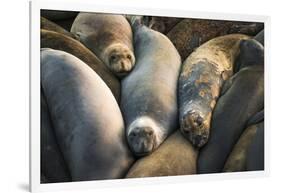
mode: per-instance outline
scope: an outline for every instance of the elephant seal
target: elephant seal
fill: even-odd
[[[135,63],[135,59],[132,40],[132,31],[130,25],[124,16],[120,15],[92,13],[79,13],[73,23],[71,28],[71,32],[79,36],[81,42],[92,51],[106,64],[109,69],[119,77],[123,77],[129,73],[133,68]]]
[[[49,110],[45,98],[43,91],[41,91],[41,116],[40,139],[40,155],[41,179],[41,183],[46,183],[67,182],[71,182],[71,177],[62,153],[59,148],[58,142],[57,142],[52,121],[50,117]]]
[[[40,23],[41,27],[39,28],[43,29],[56,32],[69,36],[76,39],[76,36],[75,36],[71,33],[66,30],[53,22],[43,17],[41,17]]]
[[[228,157],[223,169],[224,172],[232,172],[245,171],[246,169],[246,163],[247,151],[257,131],[259,123],[255,125],[252,125],[246,128],[245,130],[240,137],[238,141],[235,145],[233,149]]]
[[[249,35],[252,36],[256,35],[264,27],[263,23],[244,22],[232,21],[211,20],[197,19],[183,19],[174,27],[167,33],[167,37],[171,40],[179,52],[183,60],[188,56],[198,47],[209,40],[213,39],[213,38],[229,34],[236,34],[236,33]]]
[[[247,122],[251,117],[264,108],[264,71],[262,66],[258,65],[244,68],[233,76],[226,82],[231,82],[228,89],[220,96],[213,113],[210,136],[208,142],[200,151],[198,159],[198,173],[214,173],[221,172],[223,168],[228,156],[241,135],[246,126]]]
[[[261,31],[253,38],[262,44],[264,47],[264,30]]]
[[[87,48],[81,43],[80,42],[62,34],[46,30],[41,30],[41,48],[50,48],[67,52],[77,57],[84,62],[98,74],[103,80],[111,90],[117,101],[118,103],[120,100],[120,83],[118,79],[116,78],[112,72],[108,70],[106,66]]]
[[[177,131],[167,138],[160,147],[151,154],[136,161],[134,165],[130,169],[126,177],[127,178],[147,177],[162,176],[169,176],[182,175],[195,174],[196,170],[197,150],[193,147],[191,143],[185,139],[179,131]]]
[[[121,108],[125,122],[127,139],[130,147],[136,156],[143,156],[149,154],[159,146],[172,131],[178,127],[177,121],[178,117],[177,110],[177,83],[181,62],[180,57],[176,49],[167,37],[162,34],[147,27],[139,23],[139,19],[133,23],[135,52],[137,60],[134,70],[126,77],[121,81]]]
[[[197,147],[201,147],[208,141],[211,118],[213,110],[220,92],[220,89],[224,81],[232,74],[234,62],[239,51],[239,42],[250,37],[249,36],[238,34],[232,34],[230,35],[222,36],[211,40],[202,45],[198,48],[183,62],[178,84],[179,114],[180,128],[182,132],[193,145]]]
[[[121,112],[115,99],[110,90],[98,75],[88,66],[76,57],[63,51],[48,49],[41,49],[41,84],[47,101],[54,127],[56,137],[61,151],[69,169],[73,181],[108,179],[123,178],[132,163],[133,158],[126,143],[124,123]]]
[[[246,163],[246,169],[247,171],[251,171],[264,170],[264,123],[263,121],[260,125],[259,123],[259,129],[258,127],[257,132],[248,150],[247,158]]]
[[[238,72],[241,69],[248,66],[255,65],[264,65],[264,49],[263,45],[256,40],[254,39],[249,39],[245,40],[242,40],[240,41],[239,50],[240,51],[235,63],[234,72]]]

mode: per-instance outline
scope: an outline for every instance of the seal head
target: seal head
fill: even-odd
[[[159,132],[160,130],[155,128],[159,127],[158,126],[155,122],[155,121],[148,117],[144,116],[137,119],[133,122],[132,122],[128,128],[127,136],[128,142],[130,148],[134,153],[135,155],[139,157],[144,156],[149,154],[157,147],[161,140],[159,139],[161,135]]]
[[[127,75],[133,68],[135,64],[135,59],[134,54],[126,45],[117,43],[109,46],[106,48],[104,53],[102,57],[103,57],[103,60],[109,69],[119,77],[121,78]]]

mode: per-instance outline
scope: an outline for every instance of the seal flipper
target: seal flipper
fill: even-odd
[[[224,82],[224,83],[221,89],[220,93],[220,97],[226,93],[227,91],[232,85],[236,76],[235,74],[234,76],[233,76]]]

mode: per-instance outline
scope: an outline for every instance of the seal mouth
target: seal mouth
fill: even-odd
[[[149,151],[137,153],[135,151],[135,156],[138,157],[143,157],[148,155],[152,153],[151,152],[154,150],[150,151]]]
[[[129,72],[115,72],[118,77],[122,79],[123,78],[129,74]]]

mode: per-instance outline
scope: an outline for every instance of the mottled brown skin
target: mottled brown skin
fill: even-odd
[[[209,40],[216,37],[229,34],[238,33],[249,35],[256,35],[263,27],[263,23],[253,23],[247,22],[229,21],[209,20],[195,19],[185,19],[181,21],[173,28],[167,33],[168,38],[171,40],[181,55],[182,59],[184,59],[194,51],[194,49],[198,47]]]
[[[184,61],[179,78],[178,88],[179,108],[179,118],[181,131],[192,144],[197,147],[201,147],[208,141],[212,112],[216,104],[223,82],[231,76],[233,72],[233,66],[239,51],[239,42],[244,39],[248,39],[249,36],[238,34],[233,34],[212,39],[199,47]]]
[[[186,140],[179,131],[177,131],[169,137],[156,151],[149,155],[145,157],[140,159],[132,166],[127,175],[126,178],[148,177],[161,176],[167,176],[184,175],[195,174],[196,170],[197,150],[193,147],[191,143]]]
[[[123,15],[108,14],[90,13],[82,13],[81,11],[75,19],[71,28],[71,32],[79,36],[80,41],[101,59],[112,72],[119,77],[122,78],[128,74],[133,68],[135,63],[135,60],[133,44],[133,36],[130,24]]]
[[[41,30],[41,48],[50,48],[67,52],[79,58],[95,71],[103,80],[111,90],[117,101],[118,103],[120,100],[120,82],[93,53],[81,43],[78,41],[62,34],[46,30]]]
[[[75,36],[71,33],[55,23],[43,17],[41,17],[41,22],[40,20],[41,28],[42,29],[43,29],[56,32],[59,33],[69,36],[73,38],[76,38],[76,36]]]
[[[247,151],[256,133],[258,126],[259,125],[254,125],[247,127],[245,131],[243,132],[238,141],[235,145],[232,151],[228,157],[223,170],[225,172],[232,172],[245,171],[246,169],[246,161]]]

